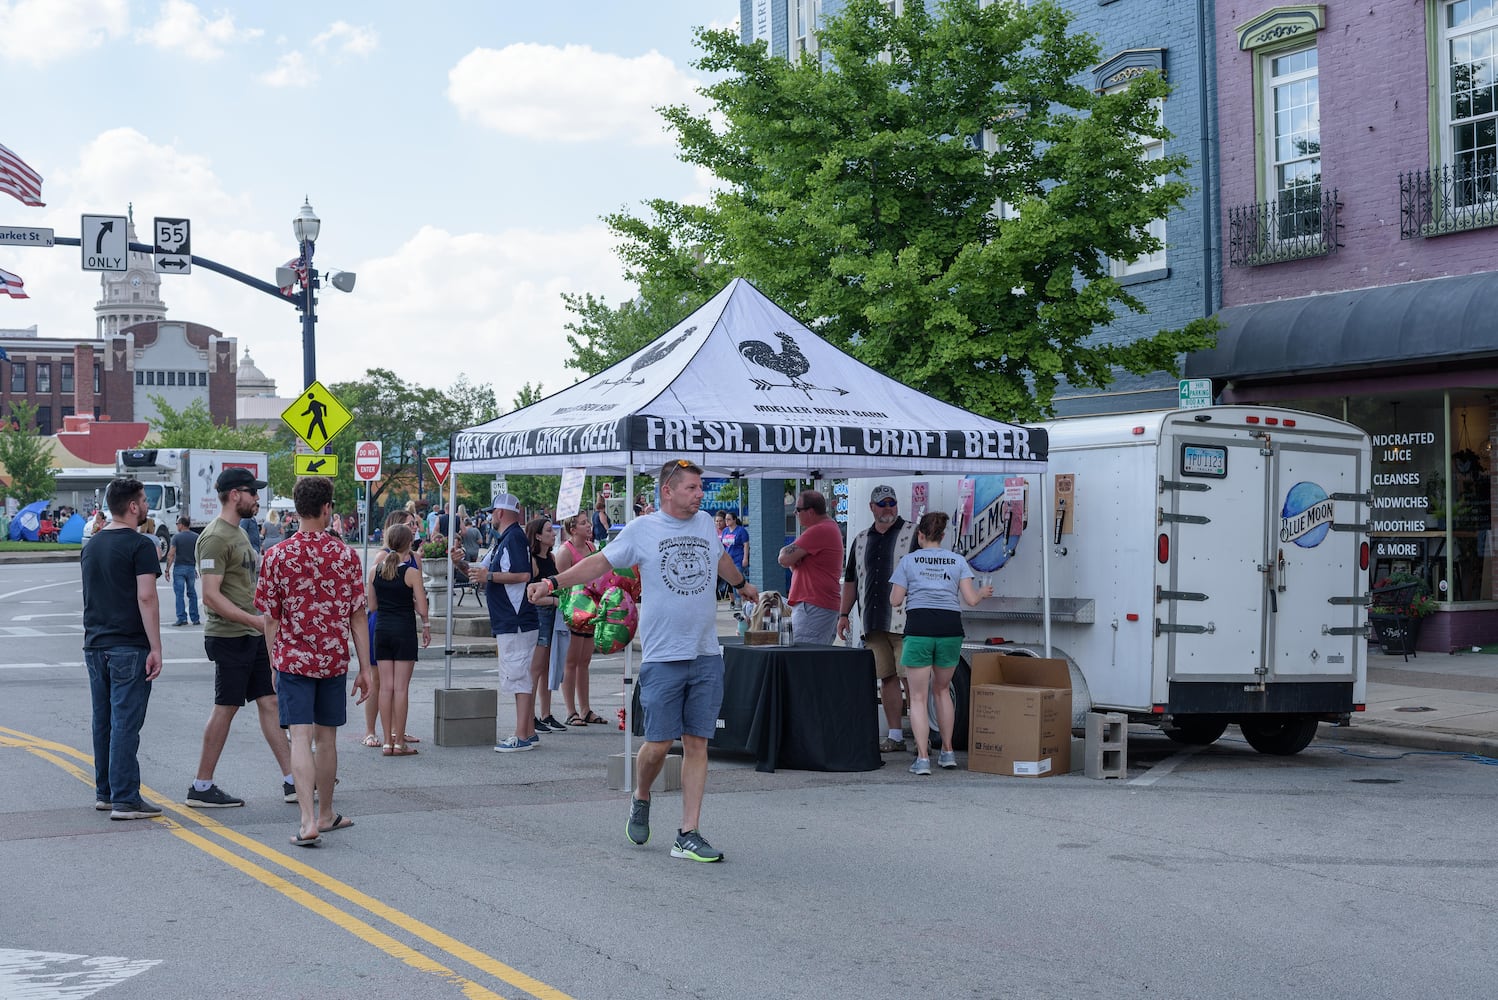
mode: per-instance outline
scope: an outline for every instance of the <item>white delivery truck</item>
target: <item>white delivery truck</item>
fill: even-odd
[[[967,557],[977,575],[990,575],[996,595],[963,615],[968,649],[997,648],[1026,655],[1044,655],[1042,552],[1048,556],[1052,654],[1071,664],[1075,725],[1091,710],[1126,713],[1132,722],[1152,722],[1182,744],[1211,744],[1234,722],[1254,749],[1268,754],[1296,754],[1313,739],[1319,721],[1345,721],[1365,704],[1371,459],[1370,439],[1363,430],[1339,420],[1285,409],[1218,405],[1207,408],[1068,419],[1048,423],[1049,463],[1043,495],[1040,477],[902,477],[851,481],[849,538],[869,525],[868,492],[881,481],[896,486],[902,516],[912,517],[912,500],[953,517],[945,542]],[[966,744],[966,668],[957,673],[958,737]]]
[[[268,454],[255,452],[201,449],[163,449],[119,450],[116,465],[117,474],[133,476],[145,485],[150,517],[155,523],[159,551],[164,556],[179,515],[187,514],[194,530],[200,530],[219,514],[220,506],[215,485],[218,475],[226,468],[246,468],[262,481],[268,481]],[[270,511],[271,494],[268,487],[261,491],[261,513]]]

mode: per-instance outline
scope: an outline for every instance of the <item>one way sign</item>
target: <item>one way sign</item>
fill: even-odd
[[[190,274],[191,270],[190,223],[189,219],[155,217],[154,222],[154,270],[159,273]]]

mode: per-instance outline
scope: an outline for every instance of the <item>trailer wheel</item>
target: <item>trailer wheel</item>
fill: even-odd
[[[1226,718],[1215,716],[1187,716],[1173,719],[1170,723],[1161,726],[1161,731],[1171,740],[1180,744],[1194,746],[1207,746],[1219,739],[1227,728],[1228,722]]]
[[[1315,716],[1297,715],[1293,716],[1274,716],[1251,719],[1240,719],[1238,723],[1244,737],[1253,749],[1264,754],[1284,756],[1294,755],[1304,749],[1316,735],[1319,721]]]

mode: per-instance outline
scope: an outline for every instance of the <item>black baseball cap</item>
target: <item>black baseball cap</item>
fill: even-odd
[[[241,468],[230,468],[222,471],[216,480],[215,488],[218,492],[222,493],[241,488],[259,491],[265,488],[268,484],[264,481],[257,480],[249,469]]]

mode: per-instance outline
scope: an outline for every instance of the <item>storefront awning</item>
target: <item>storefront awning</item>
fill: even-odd
[[[1187,356],[1185,376],[1231,380],[1328,374],[1385,366],[1406,367],[1458,359],[1486,362],[1498,357],[1498,273],[1480,273],[1224,308],[1217,314],[1222,323],[1215,348]]]

